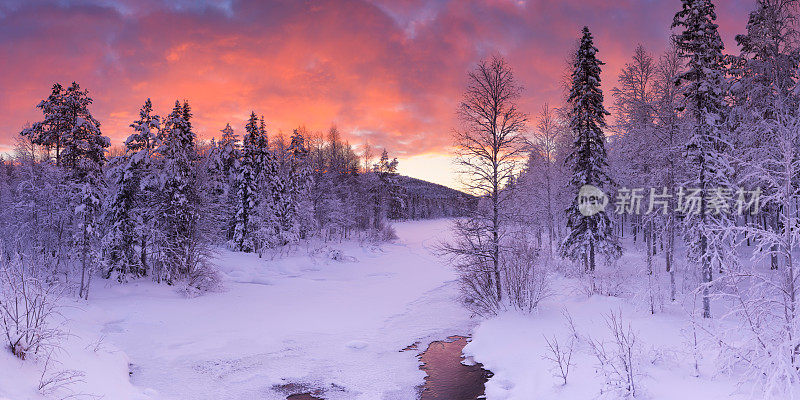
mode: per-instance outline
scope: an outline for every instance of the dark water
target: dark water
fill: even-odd
[[[419,356],[422,364],[419,368],[427,373],[425,383],[422,387],[420,400],[475,400],[484,398],[485,384],[488,379],[492,375],[490,371],[483,369],[481,364],[467,366],[462,364],[462,351],[467,342],[467,338],[462,336],[452,336],[445,340],[433,342]],[[324,400],[322,391],[305,389],[301,392],[299,387],[292,385],[287,385],[283,388],[296,394],[288,395],[287,400]],[[418,351],[418,343],[406,347],[403,351]]]
[[[481,364],[467,366],[462,364],[462,351],[467,342],[467,338],[462,336],[453,336],[444,341],[432,342],[427,349],[419,356],[423,364],[420,368],[428,374],[420,400],[471,400],[482,399],[484,394],[486,381],[492,376],[491,372],[483,369]]]
[[[309,393],[304,393],[300,394],[294,394],[287,397],[287,400],[323,400],[322,398],[313,396]]]
[[[287,384],[273,387],[276,390],[285,393],[293,393],[288,395],[287,400],[325,400],[321,396],[323,391],[319,389],[313,389],[305,385],[294,383]]]

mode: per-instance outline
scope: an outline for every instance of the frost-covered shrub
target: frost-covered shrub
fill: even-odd
[[[6,346],[14,355],[21,359],[51,348],[56,344],[56,339],[61,335],[61,331],[57,328],[55,319],[59,316],[59,301],[63,286],[56,282],[48,282],[37,273],[37,269],[25,262],[17,255],[5,255],[0,252],[0,325]]]
[[[640,367],[641,347],[636,334],[632,329],[629,323],[624,322],[621,311],[616,313],[612,311],[605,318],[606,325],[610,334],[611,338],[606,340],[595,339],[587,335],[586,340],[598,363],[598,367],[605,379],[604,395],[609,395],[613,398],[634,398],[639,390],[639,379],[642,375]]]
[[[458,265],[459,271],[459,283],[463,305],[471,311],[479,315],[486,316],[496,315],[503,308],[502,303],[498,300],[495,289],[492,271],[492,267],[489,262],[478,257],[465,257],[464,260],[470,260]]]
[[[215,291],[220,289],[222,285],[222,279],[213,264],[203,262],[205,263],[200,263],[190,272],[184,287],[180,290],[188,297],[195,297],[207,292]]]
[[[559,341],[557,337],[548,338],[545,336],[544,338],[547,344],[547,354],[542,358],[551,362],[553,366],[552,370],[553,376],[561,379],[564,385],[566,385],[570,370],[573,365],[572,356],[574,351],[576,340],[572,335],[567,341]]]
[[[612,262],[604,265],[592,272],[583,274],[581,277],[582,290],[588,296],[597,295],[620,297],[627,294],[627,290],[630,286],[630,274],[620,269],[616,263]]]
[[[464,304],[467,308],[479,315],[489,316],[510,308],[525,312],[532,312],[549,293],[548,280],[548,266],[545,259],[540,256],[539,249],[533,246],[525,237],[521,236],[507,242],[500,250],[500,262],[501,298],[498,299],[491,260],[475,256],[462,256],[463,263],[458,265],[460,272],[459,280]]]
[[[718,281],[721,288],[719,296],[730,300],[732,305],[729,312],[721,317],[724,323],[712,325],[696,322],[692,325],[710,336],[719,346],[720,353],[717,361],[722,371],[744,375],[742,382],[747,382],[748,389],[761,398],[768,399],[796,398],[800,377],[800,343],[798,339],[800,330],[800,319],[793,310],[798,290],[793,288],[790,276],[797,273],[797,266],[792,267],[793,271],[781,264],[779,271],[751,269],[730,272]]]
[[[395,230],[392,226],[387,224],[379,229],[371,229],[367,231],[364,238],[364,242],[369,243],[377,243],[390,242],[397,239],[398,237]]]
[[[328,253],[328,259],[335,261],[342,262],[356,262],[357,260],[355,257],[347,255],[339,249],[331,249]]]
[[[502,251],[501,263],[503,274],[503,290],[508,303],[514,308],[521,311],[529,312],[536,308],[540,301],[548,295],[547,264],[539,255],[539,250],[535,248],[527,240],[515,240]]]

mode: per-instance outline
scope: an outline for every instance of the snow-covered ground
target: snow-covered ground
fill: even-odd
[[[676,302],[668,301],[668,276],[663,270],[663,254],[655,258],[657,291],[665,300],[659,302],[664,308],[651,315],[645,285],[643,251],[628,239],[624,241],[625,253],[618,263],[622,275],[611,279],[620,284],[621,295],[617,297],[594,295],[588,298],[585,281],[555,273],[550,284],[552,296],[546,299],[533,314],[507,312],[481,323],[473,333],[472,341],[464,348],[464,355],[481,363],[495,374],[486,385],[487,400],[620,399],[622,392],[609,385],[587,339],[605,344],[609,355],[617,351],[607,321],[612,313],[622,317],[623,325],[630,328],[636,339],[634,348],[636,398],[654,400],[704,400],[761,398],[752,392],[753,385],[741,382],[733,375],[720,373],[717,358],[719,348],[702,328],[720,322],[697,319],[693,329],[691,310],[697,306],[691,293],[696,284],[691,274],[684,269],[687,262],[684,257],[678,257],[678,291],[691,294],[679,296]],[[545,338],[551,342],[556,339],[562,347],[574,339],[573,331],[579,336],[574,341],[571,366],[566,386],[555,369],[556,365],[545,357],[552,357]],[[716,301],[713,306],[719,314],[725,305]],[[571,328],[566,314],[570,317],[575,329]]]
[[[734,376],[716,373],[716,346],[699,331],[696,355],[686,300],[665,304],[663,310],[651,316],[640,287],[623,287],[623,297],[587,296],[580,280],[553,274],[552,295],[532,314],[506,313],[481,322],[459,305],[454,271],[430,251],[437,241],[449,235],[447,220],[397,223],[398,242],[377,247],[350,242],[300,247],[275,259],[220,250],[218,262],[225,289],[188,300],[175,288],[143,280],[124,285],[102,280],[96,281],[89,302],[67,300],[63,314],[69,321],[62,327],[68,333],[44,377],[55,376],[61,371],[80,372],[79,380],[49,397],[60,398],[69,393],[93,395],[108,399],[285,399],[288,394],[320,390],[326,399],[415,400],[424,378],[415,351],[399,351],[417,341],[421,350],[430,342],[454,335],[472,335],[464,353],[494,373],[487,385],[487,400],[616,399],[585,339],[611,342],[605,319],[611,312],[620,312],[637,336],[636,361],[637,398],[666,400],[751,399],[748,384],[740,384]],[[43,359],[20,361],[7,352],[0,352],[0,400],[41,399],[38,389]],[[572,336],[564,314],[569,314],[581,339],[576,342],[567,386],[551,373],[554,365],[543,357],[548,354],[545,337],[567,344]],[[641,252],[629,241],[621,265],[631,275],[642,269]],[[679,291],[690,291],[692,277],[680,274]]]
[[[299,248],[293,254],[273,261],[254,255],[222,251],[217,261],[224,279],[224,290],[188,300],[173,288],[144,281],[123,285],[96,279],[90,301],[73,303],[64,312],[71,333],[57,357],[62,363],[50,369],[83,370],[85,383],[72,384],[73,392],[98,395],[108,399],[285,399],[290,389],[322,389],[326,399],[414,399],[424,376],[415,353],[399,351],[417,340],[425,343],[452,335],[468,335],[475,323],[458,303],[454,272],[429,250],[447,230],[447,220],[397,223],[399,242],[375,247],[346,243],[329,245],[342,251],[344,261],[331,260],[329,248]],[[0,357],[0,397],[15,399],[34,398],[39,377],[31,361],[18,361],[4,351]]]

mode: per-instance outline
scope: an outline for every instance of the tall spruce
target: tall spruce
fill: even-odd
[[[256,230],[254,226],[254,211],[257,205],[258,199],[256,186],[260,175],[260,168],[261,150],[259,144],[262,136],[258,119],[255,113],[251,112],[248,122],[245,127],[245,134],[243,138],[242,152],[236,175],[237,200],[236,207],[235,224],[233,236],[234,249],[238,251],[250,252],[255,249],[253,234]]]
[[[609,114],[603,106],[604,97],[600,85],[600,76],[602,63],[596,56],[597,50],[588,27],[584,27],[571,74],[571,86],[568,99],[569,113],[569,127],[575,137],[572,147],[572,152],[566,160],[572,167],[572,176],[570,182],[575,194],[572,205],[566,210],[568,235],[560,246],[562,255],[574,261],[582,260],[585,270],[591,272],[595,270],[596,262],[596,253],[600,253],[611,259],[618,258],[621,254],[621,248],[612,230],[611,220],[604,209],[592,215],[584,215],[579,210],[577,193],[585,185],[592,185],[602,190],[610,188],[613,183],[607,172],[608,166],[604,131],[606,127],[605,116]]]
[[[121,283],[129,277],[140,277],[145,275],[147,266],[148,226],[152,217],[147,200],[152,198],[152,185],[150,181],[150,164],[152,153],[157,144],[160,127],[160,116],[152,114],[152,103],[148,98],[139,113],[139,118],[130,125],[134,132],[125,141],[126,153],[112,160],[109,172],[112,183],[106,206],[106,219],[109,227],[104,238],[103,249],[105,268],[104,277],[109,278],[114,273]],[[135,254],[138,246],[140,254]]]
[[[288,159],[289,166],[288,170],[289,192],[291,212],[290,214],[291,240],[295,241],[305,236],[305,232],[309,225],[309,220],[311,219],[310,192],[312,183],[312,179],[310,167],[310,151],[307,144],[303,129],[295,129],[290,139],[290,143],[288,149]]]
[[[212,176],[215,181],[214,195],[218,204],[217,210],[223,224],[221,231],[225,240],[230,242],[233,238],[236,222],[237,197],[236,182],[236,171],[241,155],[241,148],[238,137],[229,123],[221,132],[222,136],[213,150],[212,169]]]
[[[175,107],[165,121],[162,133],[163,141],[158,151],[162,159],[159,197],[154,205],[157,209],[157,233],[159,237],[154,242],[158,244],[157,255],[158,267],[156,279],[172,284],[178,279],[188,277],[201,260],[200,247],[200,233],[198,229],[199,207],[199,197],[193,165],[196,159],[195,135],[190,124],[191,110],[187,101],[182,104],[176,100]]]
[[[685,186],[700,189],[701,202],[699,212],[687,214],[684,222],[688,236],[692,258],[700,264],[703,301],[703,316],[710,319],[711,313],[709,287],[712,281],[712,264],[717,263],[721,269],[724,253],[724,240],[720,235],[720,227],[726,224],[725,214],[709,212],[707,201],[716,187],[727,187],[731,171],[725,158],[727,143],[724,132],[725,102],[725,58],[722,52],[724,47],[717,29],[715,7],[711,0],[683,0],[681,9],[675,16],[671,27],[683,30],[673,37],[679,54],[686,60],[686,70],[678,78],[678,83],[682,85],[687,113],[691,121],[689,140],[686,147],[691,177]]]

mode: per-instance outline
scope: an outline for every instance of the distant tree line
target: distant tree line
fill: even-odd
[[[49,96],[37,105],[44,117],[22,130],[12,157],[0,158],[0,227],[2,252],[9,260],[13,257],[33,260],[44,277],[70,284],[82,298],[88,298],[91,280],[97,276],[122,281],[145,277],[172,285],[181,280],[192,290],[204,290],[215,284],[214,270],[209,265],[214,245],[223,245],[235,251],[261,253],[310,239],[337,240],[352,238],[381,241],[395,237],[388,220],[455,216],[458,203],[414,189],[405,190],[397,171],[398,161],[383,150],[379,158],[372,159],[368,145],[359,156],[334,125],[325,135],[298,128],[286,138],[281,132],[269,134],[267,121],[252,111],[240,137],[228,123],[217,140],[199,141],[192,123],[194,114],[188,101],[177,101],[166,116],[158,115],[149,99],[143,104],[122,149],[110,149],[110,140],[101,133],[100,124],[90,113],[91,96],[75,82],[67,88],[55,83]]]

